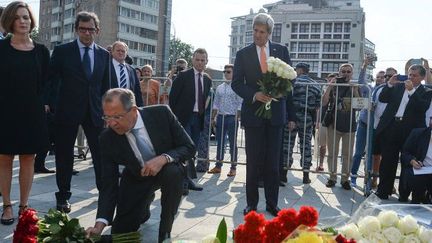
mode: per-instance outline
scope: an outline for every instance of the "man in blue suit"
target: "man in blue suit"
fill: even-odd
[[[101,189],[100,151],[98,137],[104,125],[102,118],[102,96],[109,88],[108,70],[109,52],[93,42],[99,31],[99,20],[96,14],[88,12],[79,12],[76,17],[75,24],[75,30],[78,36],[78,40],[62,45],[56,46],[52,54],[50,65],[50,82],[59,82],[53,87],[58,87],[57,92],[56,112],[55,116],[56,128],[56,179],[59,190],[56,194],[57,204],[57,209],[68,213],[71,209],[69,201],[71,195],[70,187],[73,165],[74,145],[79,125],[83,127],[91,153],[96,177],[97,188]]]
[[[269,14],[261,13],[254,17],[253,23],[254,39],[254,43],[238,51],[236,55],[232,85],[232,89],[243,99],[242,109],[241,110],[242,124],[245,128],[247,169],[246,186],[247,206],[244,210],[244,215],[257,209],[258,199],[258,183],[259,173],[263,177],[266,202],[266,210],[276,217],[279,209],[277,205],[278,201],[279,179],[279,160],[282,137],[282,132],[283,126],[286,122],[286,116],[295,113],[292,109],[292,98],[291,94],[287,97],[271,103],[271,107],[272,115],[271,119],[264,119],[254,115],[259,106],[270,101],[270,97],[259,91],[258,81],[262,78],[267,66],[266,61],[269,56],[277,57],[289,64],[291,64],[287,48],[278,44],[271,43],[269,39],[275,22]],[[291,129],[295,126],[293,122],[289,122]]]
[[[126,63],[126,59],[128,52],[128,47],[126,43],[119,41],[117,41],[112,44],[112,61],[110,67],[111,69],[109,74],[110,78],[110,88],[124,88],[129,89],[134,92],[136,99],[136,104],[139,108],[143,106],[142,92],[141,94],[139,79],[136,72],[132,66]]]

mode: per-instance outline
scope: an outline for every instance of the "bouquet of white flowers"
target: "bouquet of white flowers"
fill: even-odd
[[[255,114],[260,117],[267,119],[270,119],[272,115],[271,112],[271,102],[274,101],[279,101],[276,99],[286,96],[288,92],[290,92],[292,88],[291,80],[295,79],[297,75],[294,69],[289,65],[283,61],[277,58],[270,56],[267,61],[267,65],[268,67],[267,72],[263,74],[263,78],[257,82],[260,88],[260,91],[269,96],[272,97],[272,100],[266,104],[262,104],[257,110]]]

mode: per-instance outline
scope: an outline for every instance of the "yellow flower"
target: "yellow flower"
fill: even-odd
[[[288,240],[287,243],[323,243],[323,239],[318,235],[316,233],[310,232],[301,232],[297,238]]]

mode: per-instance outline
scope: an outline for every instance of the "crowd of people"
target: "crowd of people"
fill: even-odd
[[[430,142],[432,122],[432,91],[421,82],[430,83],[431,72],[427,62],[407,66],[407,81],[393,67],[377,73],[374,87],[369,87],[366,81],[365,72],[372,59],[365,58],[357,84],[352,82],[354,69],[350,63],[340,65],[338,73],[328,75],[324,86],[309,75],[310,65],[300,62],[295,65],[297,77],[293,82],[293,91],[271,103],[273,98],[259,90],[258,82],[267,71],[268,57],[277,57],[292,66],[287,47],[270,41],[274,23],[273,17],[264,13],[257,14],[253,21],[253,43],[237,52],[235,62],[224,66],[224,82],[215,88],[211,78],[205,71],[209,55],[203,47],[194,51],[190,69],[185,59],[177,59],[175,68],[163,82],[152,78],[153,70],[151,64],[140,67],[132,66],[126,42],[117,41],[105,49],[94,42],[101,28],[98,16],[91,12],[78,12],[74,23],[77,39],[55,47],[51,55],[46,47],[32,40],[30,34],[36,25],[34,16],[28,4],[17,0],[9,4],[0,16],[0,52],[8,58],[1,58],[0,109],[5,116],[0,120],[0,187],[3,203],[1,224],[9,225],[15,222],[10,194],[14,156],[19,158],[19,215],[27,208],[34,172],[53,173],[43,164],[49,150],[55,154],[55,173],[58,190],[55,194],[57,210],[68,213],[72,210],[70,205],[75,143],[80,130],[85,136],[91,154],[99,198],[95,225],[86,230],[88,234],[100,234],[105,226],[112,225],[112,233],[135,232],[150,216],[149,208],[155,196],[155,190],[161,189],[161,219],[159,227],[159,243],[169,238],[182,195],[189,195],[189,190],[202,191],[202,187],[193,182],[198,172],[221,173],[226,146],[229,142],[230,167],[227,177],[236,176],[238,152],[237,136],[240,125],[245,132],[246,150],[246,206],[244,214],[257,210],[259,199],[258,188],[263,185],[267,211],[275,216],[279,213],[278,200],[279,188],[288,182],[287,172],[294,163],[293,154],[296,141],[300,144],[300,165],[303,171],[303,184],[310,184],[310,171],[322,172],[327,147],[327,167],[330,174],[326,186],[335,187],[339,174],[341,187],[347,191],[357,184],[358,171],[365,151],[372,151],[370,158],[366,158],[374,175],[372,183],[379,198],[386,199],[393,194],[397,169],[400,159],[399,201],[406,202],[412,193],[412,203],[429,203],[432,190],[432,174],[422,173],[424,167],[432,166],[432,147]],[[209,127],[216,127],[217,152],[214,168],[196,158],[200,157],[208,158]],[[270,105],[272,116],[268,119],[254,115],[262,103]],[[358,97],[367,97],[372,105],[359,111],[351,103]],[[318,167],[312,168],[312,143],[319,154]],[[338,174],[338,154],[341,146],[342,168]]]

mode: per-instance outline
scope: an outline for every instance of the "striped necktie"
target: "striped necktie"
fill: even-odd
[[[127,88],[127,82],[126,75],[125,71],[124,64],[119,64],[120,68],[120,88],[125,88],[123,89]]]

